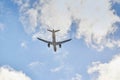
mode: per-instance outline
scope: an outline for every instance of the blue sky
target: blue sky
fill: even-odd
[[[119,35],[120,29],[120,0],[114,0],[110,2],[110,0],[106,1],[102,0],[98,2],[94,0],[76,0],[76,2],[73,0],[43,0],[0,0],[0,79],[5,80],[5,78],[8,80],[11,78],[13,80],[23,79],[24,80],[101,80],[105,79],[110,80],[118,80],[120,79],[119,75],[115,75],[120,72],[120,69],[115,69],[114,65],[120,66],[118,63],[120,60],[120,33]],[[45,30],[48,29],[60,29],[60,32],[56,33],[58,40],[63,40],[67,38],[72,38],[72,41],[69,42],[62,45],[62,48],[57,47],[57,52],[54,52],[52,46],[48,48],[46,43],[40,41],[35,38],[38,37],[48,40],[52,39],[51,38],[51,34]],[[111,71],[111,74],[107,73],[107,71]],[[24,76],[19,77],[21,73]],[[110,76],[114,76],[111,78]],[[6,70],[7,72],[3,71]]]

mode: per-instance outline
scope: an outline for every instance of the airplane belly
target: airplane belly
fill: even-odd
[[[53,46],[54,48],[55,53],[57,49],[55,44]]]

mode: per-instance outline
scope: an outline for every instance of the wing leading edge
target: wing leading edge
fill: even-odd
[[[52,42],[42,39],[38,38],[37,39],[42,41],[48,43],[52,44]]]
[[[57,42],[56,43],[57,45],[62,44],[71,40],[73,39],[68,39],[63,41]]]

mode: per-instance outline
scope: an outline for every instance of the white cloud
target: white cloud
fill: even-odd
[[[28,63],[28,67],[32,73],[38,76],[42,76],[43,74],[43,76],[46,75],[46,71],[48,71],[48,68],[45,67],[47,67],[46,63],[45,63],[38,61],[35,61],[31,62],[29,65]]]
[[[26,42],[21,42],[21,47],[23,48],[27,48],[27,46]]]
[[[20,10],[20,17],[21,15],[20,20],[22,23],[24,28],[27,33],[35,32],[35,30],[37,26],[37,10],[33,8],[30,8],[30,0],[13,0],[14,2],[14,3],[18,4],[18,5],[20,8],[19,12]]]
[[[69,54],[68,52],[60,52],[62,53],[55,54],[54,57],[54,61],[57,62],[58,66],[56,67],[51,68],[50,71],[55,74],[58,73],[62,74],[63,76],[64,74],[64,78],[61,80],[70,80],[72,75],[75,73],[75,69],[74,69],[73,65],[69,64],[69,62],[67,61]]]
[[[33,71],[34,73],[38,73],[42,71],[44,68],[45,70],[44,66],[45,68],[45,64],[38,61],[33,61],[35,62],[30,62],[32,63],[28,64],[29,69]]]
[[[81,75],[77,73],[74,78],[73,76],[71,80],[82,80],[82,76]]]
[[[26,74],[20,71],[17,71],[11,68],[5,67],[0,67],[0,80],[31,80],[29,77],[25,75]]]
[[[3,31],[5,27],[6,26],[2,23],[0,23],[0,31]]]
[[[31,62],[29,65],[29,67],[34,68],[39,66],[44,65],[44,64],[38,61],[34,61],[36,62]]]
[[[14,1],[16,4],[21,5],[23,4],[23,0],[11,0]]]
[[[55,61],[59,61],[61,63],[61,67],[63,65],[65,61],[68,57],[69,56],[69,52],[61,52],[57,54],[55,54],[54,59],[55,57]]]
[[[87,45],[99,50],[101,50],[105,47],[111,48],[117,46],[118,48],[118,45],[113,43],[114,42],[118,42],[108,37],[111,34],[115,34],[113,33],[117,31],[117,26],[113,26],[114,23],[119,22],[120,22],[120,18],[115,14],[114,15],[114,10],[111,10],[112,5],[111,0],[98,0],[100,1],[92,0],[75,0],[77,1],[71,0],[40,0],[30,3],[30,1],[28,0],[26,1],[22,0],[16,1],[18,0],[13,0],[19,5],[20,9],[20,15],[21,13],[20,19],[24,27],[25,31],[29,33],[33,33],[33,38],[37,37],[38,36],[40,37],[45,36],[46,39],[46,35],[44,33],[48,34],[47,33],[47,32],[42,33],[40,32],[46,29],[60,29],[60,32],[58,33],[58,37],[59,35],[62,40],[62,38],[66,38],[67,36],[68,31],[71,30],[71,24],[75,21],[78,27],[77,30],[75,37],[79,39],[83,38]],[[48,32],[49,35],[48,36],[51,34]]]
[[[54,68],[49,71],[53,72],[58,72],[63,69],[64,65],[61,65],[61,66]]]
[[[24,28],[27,33],[34,32],[35,32],[35,30],[37,26],[37,11],[34,9],[29,9],[26,13],[25,11],[24,17],[23,15],[20,19],[23,24]],[[28,26],[29,26],[29,27],[28,28]]]
[[[120,0],[111,0],[115,3],[120,3]]]
[[[112,60],[107,63],[93,62],[92,66],[90,68],[89,66],[88,72],[89,74],[93,74],[94,75],[96,79],[93,80],[120,80],[120,75],[119,77],[120,71],[120,67],[119,69],[120,63],[120,55],[116,55]]]

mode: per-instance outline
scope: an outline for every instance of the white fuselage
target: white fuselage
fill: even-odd
[[[54,50],[55,52],[57,50],[56,46],[56,42],[55,31],[53,29],[52,36],[52,42]]]

